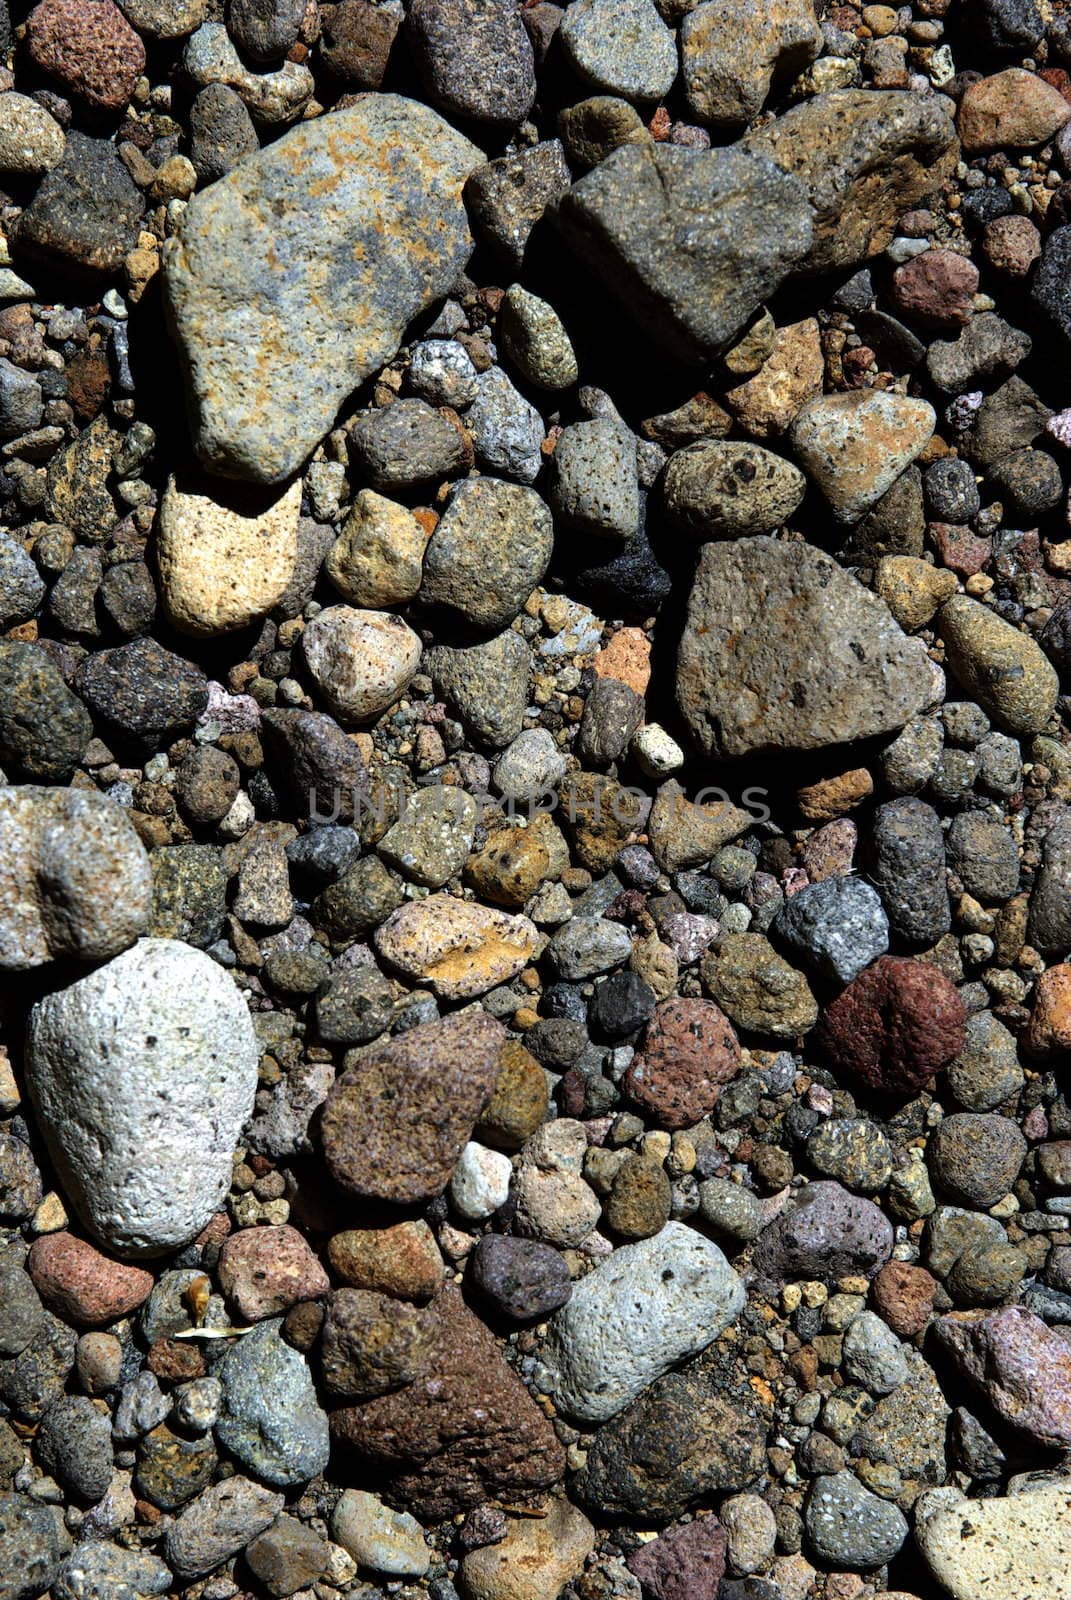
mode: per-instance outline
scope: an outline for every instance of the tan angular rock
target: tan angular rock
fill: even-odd
[[[970,695],[1004,728],[1016,734],[1041,732],[1053,712],[1060,684],[1053,667],[1034,639],[979,602],[958,594],[943,604],[937,621],[953,673]]]
[[[880,560],[875,577],[875,590],[885,601],[897,622],[909,632],[924,627],[931,619],[940,605],[955,593],[958,582],[952,572],[912,556],[885,556]]]
[[[817,319],[809,318],[777,330],[771,353],[755,375],[725,393],[724,400],[743,430],[755,439],[773,438],[786,431],[806,401],[822,392],[824,361]]]
[[[751,0],[705,0],[686,16],[679,33],[685,96],[689,109],[698,121],[721,131],[742,128],[760,112],[775,80],[789,82],[807,68],[820,52],[822,37],[811,0],[776,0],[759,7]]]
[[[469,1552],[460,1563],[461,1592],[469,1600],[547,1600],[547,1596],[559,1594],[564,1586],[580,1574],[587,1556],[594,1550],[595,1530],[583,1513],[566,1499],[549,1501],[544,1516],[519,1519],[511,1522],[502,1541]]]
[[[240,629],[265,616],[281,599],[291,581],[297,557],[301,483],[296,480],[282,495],[229,492],[226,485],[182,484],[172,475],[165,490],[157,524],[156,547],[163,602],[170,621],[179,631],[199,636],[212,636]]]
[[[934,1577],[955,1600],[1018,1600],[1051,1600],[1071,1592],[1071,1487],[1055,1485],[1001,1498],[963,1500],[916,1521],[916,1541]]]
[[[357,494],[352,509],[324,564],[328,575],[337,590],[353,606],[376,609],[403,603],[413,597],[421,585],[423,555],[430,535],[407,508],[368,488]]]
[[[935,430],[936,414],[929,402],[880,390],[867,389],[818,397],[803,406],[791,428],[791,441],[798,460],[823,493],[839,521],[854,521],[876,503],[923,449]]]
[[[381,714],[401,694],[418,668],[422,649],[419,637],[395,614],[336,605],[320,612],[302,633],[302,648],[307,668],[333,714],[347,721],[363,721]]]
[[[382,957],[411,980],[428,983],[435,993],[445,999],[469,999],[515,977],[537,954],[542,943],[536,927],[527,917],[509,914],[443,894],[435,894],[399,907],[377,930],[373,940]]]

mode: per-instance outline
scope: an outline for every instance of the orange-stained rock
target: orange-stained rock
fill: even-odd
[[[623,683],[642,697],[646,692],[651,676],[650,660],[651,648],[649,640],[640,628],[628,627],[619,630],[597,654],[592,668],[599,677],[611,678]]]
[[[1061,963],[1050,968],[1039,977],[1035,988],[1034,1007],[1025,1037],[1025,1045],[1029,1054],[1039,1059],[1047,1059],[1071,1049],[1071,964]]]

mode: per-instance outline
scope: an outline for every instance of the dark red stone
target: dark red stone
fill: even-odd
[[[693,1126],[714,1108],[723,1086],[739,1072],[740,1047],[731,1023],[714,1001],[674,997],[661,1003],[647,1024],[642,1047],[626,1074],[625,1088],[632,1101],[648,1111],[663,1128],[678,1129]]]
[[[883,1094],[913,1094],[960,1053],[964,1045],[966,1015],[962,1000],[950,980],[937,968],[923,961],[885,955],[860,974],[826,1009],[819,1027],[819,1040],[835,1069]]]

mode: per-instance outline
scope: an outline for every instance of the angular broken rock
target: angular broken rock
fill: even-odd
[[[887,247],[900,215],[938,188],[954,169],[960,151],[948,99],[905,91],[844,89],[806,99],[744,138],[740,149],[767,156],[806,186],[813,210],[813,243],[795,264],[800,273],[822,272],[855,266]]]
[[[172,476],[165,490],[157,523],[156,553],[165,607],[170,621],[180,632],[206,637],[240,629],[263,617],[281,600],[291,581],[297,559],[301,484],[295,481],[282,495],[238,493],[224,494],[203,483],[179,482]]]
[[[821,51],[823,40],[811,0],[776,0],[768,5],[755,5],[752,0],[704,0],[683,19],[680,36],[684,92],[689,109],[699,122],[721,130],[740,129],[759,114],[774,81],[787,83],[804,71]]]
[[[511,979],[535,958],[542,945],[535,925],[526,916],[509,914],[441,893],[402,905],[388,917],[374,935],[377,950],[386,961],[410,979],[426,983],[443,999],[469,999]]]
[[[346,1189],[359,1195],[407,1204],[427,1200],[446,1188],[458,1157],[496,1083],[499,1053],[507,1038],[501,1024],[476,1006],[447,1019],[419,1026],[365,1050],[336,1082],[323,1109],[321,1127],[324,1151],[331,1175]]]
[[[823,493],[839,522],[853,522],[871,508],[917,457],[933,434],[936,418],[932,405],[923,400],[871,388],[848,393],[819,396],[803,405],[790,431],[791,441],[798,459]]]
[[[393,95],[377,95],[298,127],[195,196],[164,254],[165,305],[187,376],[195,446],[203,466],[219,475],[279,484],[294,473],[331,427],[341,403],[365,377],[395,353],[408,322],[452,285],[473,248],[460,195],[465,179],[485,159],[480,151],[424,105]]]
[[[683,362],[699,363],[717,354],[738,334],[758,305],[771,295],[811,245],[812,220],[805,187],[769,159],[737,147],[699,151],[663,144],[622,147],[574,185],[557,206],[557,223],[576,254],[617,298],[665,353]]]
[[[564,1474],[564,1450],[517,1375],[507,1366],[490,1331],[467,1309],[459,1292],[449,1286],[431,1303],[443,1321],[443,1334],[428,1370],[404,1389],[334,1412],[331,1419],[333,1438],[352,1449],[367,1466],[390,1475],[390,1492],[422,1519],[438,1521],[493,1498],[513,1503],[558,1480]]]
[[[703,546],[678,655],[676,698],[699,748],[724,759],[760,752],[819,749],[902,728],[933,696],[933,677],[922,643],[903,634],[885,604],[830,558],[810,545],[759,537]]]

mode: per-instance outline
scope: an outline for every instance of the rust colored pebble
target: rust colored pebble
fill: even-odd
[[[65,1231],[40,1237],[31,1247],[27,1261],[28,1270],[39,1295],[49,1309],[66,1320],[82,1327],[104,1326],[133,1311],[146,1300],[154,1285],[153,1273],[138,1267],[110,1259],[87,1242]]]
[[[902,957],[884,956],[860,974],[824,1012],[819,1037],[835,1069],[883,1094],[910,1094],[919,1089],[961,1052],[965,1041],[965,1007],[950,980],[934,965]]]
[[[409,1220],[390,1226],[371,1229],[347,1230],[332,1236],[328,1243],[327,1254],[330,1266],[344,1285],[393,1295],[403,1299],[422,1300],[431,1298],[441,1287],[444,1273],[443,1260],[429,1225],[424,1220]]]
[[[723,1085],[736,1076],[740,1066],[740,1046],[730,1021],[714,1002],[700,999],[674,998],[660,1003],[646,1028],[642,1049],[629,1069],[624,1085],[633,1102],[646,1109],[663,1128],[676,1129],[692,1126],[713,1109]]]
[[[27,18],[27,45],[34,65],[87,106],[104,111],[121,111],[129,102],[136,83],[145,66],[145,45],[112,0],[41,0]]]
[[[875,1310],[900,1338],[911,1338],[926,1327],[932,1314],[937,1281],[924,1267],[893,1260],[885,1265],[873,1280],[872,1291]]]
[[[247,1228],[231,1236],[221,1250],[218,1267],[219,1281],[227,1301],[244,1320],[253,1321],[280,1314],[299,1302],[326,1294],[331,1286],[327,1274],[301,1233],[288,1225]]]
[[[205,1376],[206,1366],[202,1352],[192,1343],[163,1337],[154,1342],[148,1353],[147,1362],[150,1371],[162,1382],[184,1382]]]
[[[651,644],[640,628],[627,627],[619,630],[595,656],[593,670],[597,676],[613,679],[624,684],[642,697],[648,688],[651,674]]]
[[[1038,228],[1028,217],[1014,214],[994,219],[985,226],[982,235],[982,251],[989,265],[996,271],[1001,272],[1012,278],[1025,278],[1041,252],[1041,238]]]
[[[928,327],[953,330],[963,326],[970,320],[979,280],[978,269],[968,258],[954,251],[932,249],[907,261],[897,268],[893,278],[892,293],[893,302],[900,313]]]
[[[1028,1053],[1036,1059],[1044,1060],[1059,1056],[1071,1048],[1071,964],[1061,963],[1050,968],[1039,977],[1035,988],[1034,1005],[1024,1042]]]

